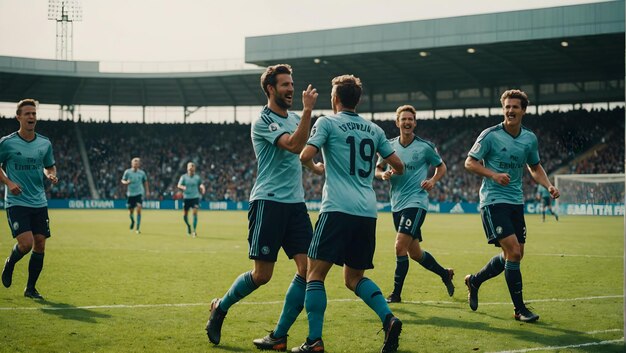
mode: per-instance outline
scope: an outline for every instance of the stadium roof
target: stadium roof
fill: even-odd
[[[305,84],[311,83],[318,88],[322,97],[329,96],[331,78],[340,74],[350,73],[360,77],[364,82],[365,95],[359,109],[368,112],[393,111],[398,105],[409,103],[421,110],[485,107],[495,106],[502,89],[521,88],[528,91],[534,104],[553,104],[624,101],[625,51],[624,20],[624,0],[599,3],[396,23],[246,38],[246,62],[264,66],[284,62],[293,65],[296,89],[303,89]],[[9,57],[0,57],[0,101],[15,102],[25,97],[34,97],[45,104],[76,105],[180,106],[188,107],[209,106],[244,106],[265,104],[265,98],[259,86],[260,68],[236,71],[177,73],[148,73],[136,74],[99,72],[99,62],[62,61]],[[330,99],[319,99],[317,108],[328,109]]]

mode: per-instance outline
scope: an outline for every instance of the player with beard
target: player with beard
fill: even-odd
[[[210,317],[206,327],[210,342],[219,345],[223,321],[230,307],[263,285],[270,281],[281,246],[286,254],[296,265],[296,274],[286,294],[283,310],[276,327],[270,334],[253,342],[259,349],[286,350],[287,332],[303,308],[306,287],[307,253],[312,237],[312,226],[304,200],[304,191],[302,183],[302,166],[298,156],[306,143],[311,125],[311,114],[319,93],[310,84],[302,93],[303,110],[301,117],[288,110],[292,105],[294,90],[291,66],[284,64],[267,67],[261,78],[261,86],[268,99],[257,121],[252,124],[251,138],[258,164],[256,180],[250,195],[249,222],[249,258],[255,261],[253,269],[240,275],[223,297],[212,301]],[[318,169],[315,173],[322,174],[324,169]]]

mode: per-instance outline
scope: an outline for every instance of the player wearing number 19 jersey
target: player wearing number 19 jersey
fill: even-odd
[[[322,335],[324,315],[327,302],[324,281],[333,264],[343,266],[345,285],[364,301],[380,317],[385,333],[383,352],[394,352],[397,348],[402,322],[393,315],[378,286],[364,275],[365,270],[373,268],[377,211],[375,195],[372,185],[377,153],[400,174],[405,168],[386,138],[382,128],[364,119],[355,112],[362,90],[360,80],[351,74],[333,78],[331,99],[335,115],[319,118],[313,128],[307,145],[299,156],[302,163],[309,168],[320,167],[311,160],[321,150],[324,159],[325,177],[320,214],[308,253],[309,259],[305,303],[309,324],[309,332],[306,341],[299,347],[294,348],[291,352],[319,352],[324,350]]]

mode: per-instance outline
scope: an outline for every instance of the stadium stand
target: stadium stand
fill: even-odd
[[[143,166],[149,177],[152,199],[172,199],[180,197],[176,185],[188,161],[194,161],[207,188],[204,200],[217,201],[224,200],[247,201],[251,187],[256,176],[256,162],[250,140],[250,124],[162,124],[105,123],[39,120],[38,132],[52,139],[60,178],[59,184],[48,187],[48,198],[91,199],[85,164],[81,160],[79,143],[75,131],[76,124],[81,131],[97,193],[101,199],[125,199],[125,189],[120,183],[121,176],[133,157],[141,157]],[[624,107],[611,110],[580,110],[547,112],[538,116],[529,113],[524,119],[524,125],[535,132],[540,142],[540,153],[544,167],[548,173],[624,173]],[[439,119],[419,120],[416,132],[419,136],[436,144],[449,172],[429,195],[433,201],[463,201],[476,202],[481,180],[463,169],[466,154],[481,130],[501,122],[501,116],[474,116]],[[309,200],[321,200],[323,178],[304,170],[305,197]],[[17,122],[11,118],[0,118],[0,132],[3,136],[17,130]],[[374,121],[383,128],[389,138],[397,136],[398,131],[393,120]],[[375,180],[375,190],[379,201],[388,201],[388,184]],[[535,184],[526,173],[524,184],[526,200],[535,199]]]

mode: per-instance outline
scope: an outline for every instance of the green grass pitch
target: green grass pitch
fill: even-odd
[[[208,342],[204,329],[211,298],[223,295],[237,275],[252,268],[247,256],[247,218],[245,212],[201,212],[197,239],[187,237],[181,211],[144,210],[141,235],[129,232],[127,211],[50,210],[52,237],[47,243],[45,266],[37,287],[47,300],[40,303],[23,297],[28,265],[28,256],[17,264],[11,289],[0,288],[0,352],[254,352],[251,340],[273,329],[282,307],[282,299],[295,271],[294,265],[281,253],[271,282],[232,307],[224,323],[221,344],[217,347]],[[549,216],[544,224],[537,215],[527,215],[528,240],[522,267],[525,299],[541,317],[537,323],[525,324],[515,321],[503,274],[481,286],[479,311],[472,312],[467,305],[463,276],[480,269],[498,250],[486,244],[479,215],[449,215],[429,214],[423,227],[424,247],[445,267],[455,268],[456,294],[450,299],[438,277],[412,261],[402,297],[404,302],[391,305],[392,310],[404,323],[399,352],[524,352],[541,350],[551,352],[623,352],[624,220],[619,217],[563,217],[559,223]],[[324,341],[328,352],[379,352],[384,334],[377,316],[343,285],[342,270],[335,265],[326,281],[329,302],[324,325]],[[390,213],[380,213],[375,268],[365,273],[387,294],[392,290],[395,265],[393,226]],[[301,344],[307,332],[306,316],[303,312],[290,331],[289,348]],[[4,261],[14,243],[2,212],[4,228],[0,228],[0,258]]]

